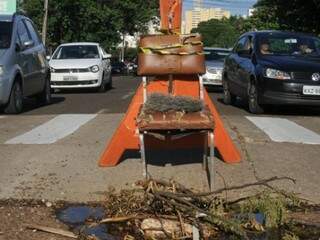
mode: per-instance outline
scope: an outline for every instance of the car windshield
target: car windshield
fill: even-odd
[[[262,55],[282,55],[305,56],[311,56],[320,57],[320,39],[316,37],[308,36],[304,36],[289,34],[288,35],[284,34],[267,34],[269,35],[262,36],[259,40],[259,50]]]
[[[230,53],[230,51],[226,49],[227,50],[212,50],[206,49],[205,48],[204,53],[205,51],[206,61],[224,61],[224,60]]]
[[[94,59],[99,58],[99,54],[98,47],[94,45],[71,45],[69,46],[61,46],[56,52],[53,57],[53,59],[59,59],[57,60],[68,59]]]
[[[11,40],[12,34],[12,22],[0,22],[0,49],[5,49],[10,47]]]

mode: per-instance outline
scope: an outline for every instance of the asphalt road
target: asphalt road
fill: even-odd
[[[59,92],[53,95],[53,104],[46,106],[38,106],[33,99],[27,100],[26,111],[18,116],[0,115],[0,198],[24,198],[58,200],[82,201],[98,200],[104,197],[104,193],[110,186],[118,189],[131,187],[134,182],[142,178],[142,168],[139,153],[129,156],[115,168],[99,168],[96,163],[124,114],[140,82],[138,77],[114,77],[114,88],[105,93],[83,90]],[[316,108],[278,107],[270,109],[265,115],[254,116],[248,113],[245,102],[238,100],[235,106],[227,106],[222,103],[222,95],[220,89],[211,89],[210,95],[221,115],[226,128],[243,155],[241,164],[231,165],[223,163],[220,159],[216,159],[216,188],[220,187],[248,183],[258,179],[276,176],[285,176],[297,179],[297,184],[286,181],[277,182],[276,186],[299,193],[305,198],[320,202],[319,170],[320,166],[320,111]],[[156,153],[151,156],[149,171],[154,178],[174,179],[198,190],[208,190],[206,175],[201,166],[201,156],[197,153],[178,152],[173,154],[169,153],[165,156]],[[253,190],[239,192],[236,197],[244,196]],[[177,162],[175,158],[183,158],[183,162]]]
[[[122,113],[126,112],[128,106],[137,88],[140,83],[140,79],[136,77],[131,77],[115,76],[113,79],[113,88],[104,93],[98,93],[94,90],[65,90],[56,92],[52,96],[52,105],[39,107],[34,99],[30,99],[26,100],[26,108],[23,115],[34,115],[57,114],[81,114],[104,113]]]

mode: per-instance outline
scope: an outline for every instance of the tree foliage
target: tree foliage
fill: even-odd
[[[200,23],[197,28],[193,29],[192,32],[197,32],[201,33],[204,39],[204,45],[208,47],[221,47],[228,48],[232,47],[239,36],[240,35],[245,32],[249,29],[247,22],[244,18],[240,17],[233,16],[229,19],[225,18],[221,20],[213,19],[208,21]]]
[[[249,21],[258,29],[274,29],[294,31],[312,33],[316,34],[320,34],[320,0],[259,0],[255,6],[256,10],[253,16]]]
[[[233,16],[229,19],[218,20],[214,19],[200,23],[198,27],[191,32],[198,32],[202,34],[204,38],[204,42],[205,46],[220,47],[231,47],[240,35],[248,31],[263,30],[283,30],[312,33],[320,35],[320,0],[258,0],[253,16],[246,18]]]
[[[52,46],[56,46],[63,42],[86,41],[91,41],[98,42],[107,48],[115,47],[120,42],[121,34],[131,34],[145,30],[148,24],[157,14],[157,0],[103,0],[49,0],[48,36],[48,45]],[[43,0],[24,0],[20,6],[41,30],[44,11],[43,10]]]

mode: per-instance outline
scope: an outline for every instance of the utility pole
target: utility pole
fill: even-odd
[[[44,16],[43,20],[42,35],[42,40],[44,45],[46,45],[46,41],[47,29],[48,13],[48,1],[50,0],[44,0]]]
[[[123,39],[122,43],[121,56],[121,61],[124,62],[125,54],[125,33],[123,33],[123,37],[122,41]]]

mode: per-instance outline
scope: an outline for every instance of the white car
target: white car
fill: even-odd
[[[204,85],[218,86],[222,86],[222,74],[224,65],[224,61],[225,57],[229,55],[232,51],[230,49],[218,48],[211,48],[205,47],[204,50],[206,57],[206,73],[203,77],[203,81]]]
[[[110,61],[111,55],[106,53],[102,47],[97,43],[88,43],[85,42],[81,43],[73,43],[63,44],[58,47],[53,54],[49,62],[51,73],[51,88],[54,89],[79,88],[95,88],[102,92],[103,92],[108,88],[112,88],[111,64]]]

